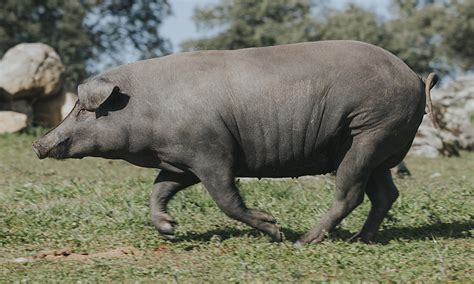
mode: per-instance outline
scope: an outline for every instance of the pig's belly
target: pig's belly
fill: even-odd
[[[336,166],[333,160],[325,153],[315,154],[305,159],[299,160],[296,159],[284,161],[279,161],[279,164],[274,163],[270,163],[262,165],[255,169],[255,164],[247,163],[245,161],[241,161],[238,166],[238,171],[235,176],[244,177],[252,177],[261,178],[268,177],[272,178],[287,177],[291,178],[300,176],[324,174],[332,172],[336,170]]]
[[[250,134],[241,134],[243,138],[235,157],[237,171],[235,176],[250,177],[295,177],[307,175],[314,175],[332,172],[336,169],[339,155],[345,148],[339,145],[344,145],[344,141],[349,141],[348,137],[329,127],[324,127],[329,130],[330,135],[319,131],[319,126],[290,123],[290,124],[283,127],[268,127],[272,131],[264,132],[266,136],[256,131]],[[320,120],[316,123],[316,118],[314,124],[319,124]]]

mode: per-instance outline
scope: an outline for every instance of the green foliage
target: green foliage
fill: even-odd
[[[474,177],[472,173],[474,154],[465,152],[458,158],[441,159],[411,158],[407,161],[414,177],[395,181],[401,192],[381,230],[376,245],[366,245],[345,241],[362,226],[369,209],[368,200],[352,213],[323,243],[295,249],[291,243],[317,221],[331,205],[334,193],[334,178],[329,176],[310,179],[282,180],[240,181],[239,186],[249,207],[254,207],[273,213],[288,239],[281,243],[271,243],[269,238],[242,224],[231,220],[220,211],[200,184],[177,194],[170,204],[170,211],[179,223],[176,242],[169,242],[160,238],[149,221],[148,199],[156,171],[132,166],[124,162],[90,158],[62,161],[37,159],[30,146],[35,137],[29,134],[0,136],[0,282],[151,282],[216,283],[239,282],[422,282],[469,282],[473,277],[473,228]],[[69,247],[78,253],[95,253],[126,246],[133,246],[144,252],[143,256],[95,259],[88,261],[65,261],[39,260],[28,263],[13,263],[12,259],[37,255],[41,251]]]
[[[124,46],[128,44],[132,46],[131,51],[139,54],[139,57],[148,57],[162,54],[168,52],[169,48],[168,43],[158,35],[157,30],[163,18],[171,12],[167,0],[143,0],[137,1],[115,0],[91,0],[77,1],[43,0],[34,1],[26,0],[3,0],[0,12],[0,54],[15,45],[22,42],[41,42],[51,45],[60,55],[62,60],[66,67],[66,80],[68,88],[72,88],[88,75],[86,64],[89,59],[89,65],[95,64],[94,59],[105,55],[114,63],[121,62],[125,53]],[[89,66],[89,70],[97,71],[93,66]]]
[[[445,6],[444,17],[435,18],[442,37],[442,52],[449,62],[451,61],[462,69],[465,70],[472,70],[474,67],[474,1],[464,0],[454,0]]]
[[[311,16],[311,7],[313,6],[310,0],[264,0],[260,1],[246,0],[225,0],[218,4],[205,8],[200,8],[195,11],[194,19],[199,29],[211,29],[215,28],[224,29],[212,38],[188,41],[183,43],[182,47],[184,50],[205,49],[235,49],[239,48],[265,46],[316,39]]]
[[[330,10],[326,17],[322,19],[318,26],[319,36],[320,40],[344,39],[351,40],[357,40],[372,43],[378,45],[383,45],[385,35],[382,23],[377,18],[375,14],[356,5],[352,4],[342,11],[336,10]]]
[[[392,14],[386,20],[373,12],[351,3],[342,10],[333,9],[324,2],[315,5],[311,0],[275,1],[224,0],[215,5],[195,10],[194,19],[198,27],[205,30],[218,30],[217,35],[201,39],[185,41],[182,45],[183,50],[210,49],[231,49],[255,46],[264,46],[305,41],[339,39],[348,39],[364,41],[383,47],[396,54],[418,73],[428,73],[434,70],[445,73],[457,70],[472,70],[474,66],[474,2],[465,0],[392,0]]]
[[[465,0],[396,0],[393,4],[398,17],[386,23],[386,31],[390,38],[386,48],[398,55],[417,71],[427,73],[434,69],[442,73],[460,70],[466,71],[474,69],[474,2]]]
[[[170,42],[159,35],[159,28],[163,19],[171,13],[171,8],[167,0],[100,0],[92,8],[84,22],[85,27],[93,33],[96,46],[99,52],[106,52],[105,56],[111,59],[111,64],[123,63],[123,57],[132,53],[136,54],[137,60],[147,58],[156,57],[170,52]]]
[[[407,11],[411,5],[404,4],[399,8],[401,16],[385,24],[385,28],[387,35],[386,48],[404,60],[412,68],[416,71],[422,73],[428,73],[435,69],[439,71],[443,66],[439,65],[439,58],[437,55],[437,49],[440,42],[433,42],[434,38],[439,34],[433,27],[433,19],[442,16],[437,8],[431,6],[418,10],[415,5],[413,10]],[[438,60],[438,66],[435,64]]]

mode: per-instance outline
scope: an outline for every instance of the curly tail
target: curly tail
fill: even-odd
[[[425,84],[425,93],[427,102],[426,103],[427,106],[429,111],[429,115],[433,125],[436,129],[439,129],[439,126],[435,118],[433,111],[432,101],[430,91],[437,83],[439,78],[438,78],[437,74],[433,73],[430,73],[426,79],[427,80],[423,80]]]

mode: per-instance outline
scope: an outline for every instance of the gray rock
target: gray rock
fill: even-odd
[[[27,115],[22,113],[10,111],[0,111],[0,134],[7,133],[13,133],[21,130],[27,127]]]
[[[436,130],[430,120],[426,116],[420,127],[409,154],[414,155],[430,157],[447,156],[453,156],[458,155],[460,150],[474,150],[474,126],[471,121],[471,118],[474,114],[474,75],[460,77],[457,81],[450,82],[440,89],[432,90],[433,106],[437,120],[441,128]]]
[[[34,111],[34,123],[46,127],[52,127],[58,125],[67,115],[71,111],[74,106],[77,99],[77,95],[68,91],[67,93],[63,93],[57,96],[44,98],[46,99],[39,100],[33,105]]]
[[[33,118],[33,110],[32,106],[30,102],[26,100],[18,100],[14,101],[10,100],[11,101],[0,101],[0,111],[11,111],[25,114],[27,117],[27,126],[31,126]]]
[[[31,258],[19,257],[21,258],[16,258],[12,260],[12,262],[19,263],[26,263],[31,262],[34,260]]]
[[[74,107],[78,98],[77,94],[71,92],[67,92],[63,95],[65,96],[64,102],[61,107],[61,119],[64,119]]]
[[[11,101],[0,101],[0,110],[8,110],[23,113],[27,115],[29,117],[31,117],[33,113],[33,110],[30,102],[26,100],[18,100],[14,101],[10,100]]]
[[[6,52],[0,62],[0,97],[14,100],[19,99],[37,97],[52,96],[58,94],[62,85],[62,76],[65,68],[58,54],[50,46],[40,43],[23,43],[13,47]]]

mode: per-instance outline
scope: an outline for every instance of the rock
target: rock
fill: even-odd
[[[0,134],[5,133],[13,133],[21,130],[27,127],[27,115],[22,113],[10,111],[0,111]]]
[[[0,101],[0,111],[12,111],[22,113],[26,115],[27,115],[28,119],[27,120],[27,125],[30,126],[32,121],[33,113],[33,109],[31,105],[28,101],[24,100],[10,101],[12,100],[8,101]]]
[[[442,173],[437,172],[436,172],[432,174],[431,173],[430,178],[435,178],[443,176],[440,174]]]
[[[50,46],[40,43],[23,43],[13,47],[6,52],[0,62],[0,97],[5,97],[9,99],[31,98],[36,97],[52,96],[58,94],[62,86],[62,78],[65,68],[58,54]]]
[[[61,107],[61,116],[63,120],[70,112],[74,107],[78,99],[78,95],[74,93],[70,92],[66,92],[68,93],[65,93],[65,99],[63,104]]]
[[[71,92],[67,92],[60,95],[39,100],[33,105],[34,113],[34,123],[46,127],[53,127],[57,125],[67,116],[74,106],[77,99],[77,95]]]
[[[16,258],[12,260],[12,262],[19,263],[26,263],[31,262],[34,260],[30,258],[20,257],[21,258]]]
[[[474,126],[471,120],[474,115],[474,75],[460,77],[458,80],[445,85],[440,89],[436,89],[432,90],[433,106],[436,118],[441,129],[435,129],[430,120],[425,116],[416,136],[411,148],[409,154],[429,157],[448,156],[454,156],[459,155],[459,150],[474,150]]]
[[[34,112],[34,124],[39,125],[45,127],[53,127],[59,124],[62,120],[61,107],[64,102],[64,95],[59,95],[61,96],[56,96],[42,100],[37,101],[33,106]]]
[[[0,110],[9,110],[23,113],[27,114],[31,113],[32,109],[30,104],[28,101],[24,100],[19,100],[15,101],[9,100],[11,101],[0,101]]]
[[[443,142],[440,137],[438,131],[433,126],[429,120],[428,116],[425,116],[421,125],[417,133],[413,143],[410,150],[409,154],[413,155],[422,156],[433,158],[439,156],[439,151],[437,150],[443,148]]]

